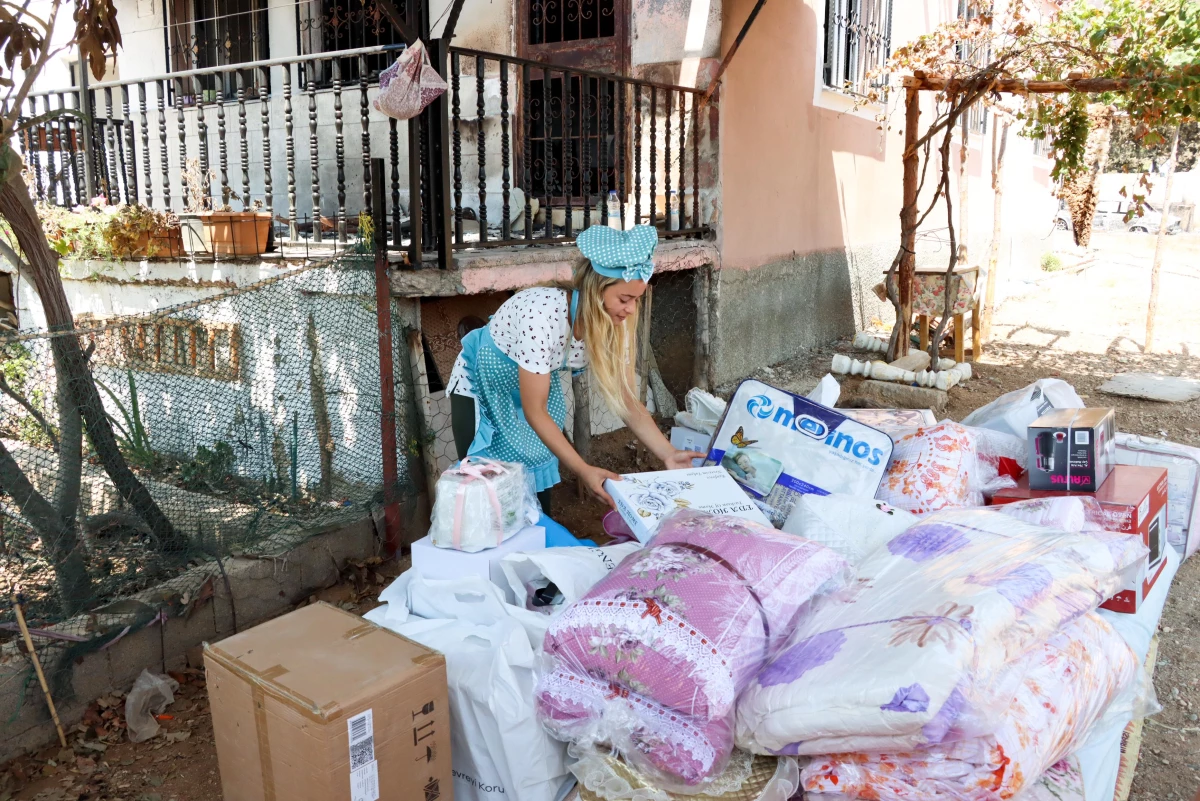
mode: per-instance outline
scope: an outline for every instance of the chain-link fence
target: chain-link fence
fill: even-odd
[[[80,315],[77,334],[22,334],[0,340],[0,656],[19,637],[11,599],[20,593],[42,662],[57,693],[71,694],[64,682],[73,660],[108,647],[133,630],[190,614],[213,595],[212,581],[221,582],[226,556],[279,555],[316,532],[371,517],[382,501],[380,353],[372,255],[348,255],[292,271],[262,282],[151,313],[111,318]],[[413,495],[409,469],[413,441],[404,338],[393,310],[401,497]],[[0,660],[0,694],[39,695],[27,659]],[[103,413],[87,409],[87,385]]]

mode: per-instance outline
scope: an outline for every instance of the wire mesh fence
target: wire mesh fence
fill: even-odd
[[[58,692],[71,695],[63,682],[74,659],[109,647],[131,631],[191,613],[209,598],[229,556],[279,555],[317,532],[370,517],[382,502],[381,397],[373,256],[347,254],[240,288],[151,313],[121,317],[79,316],[75,334],[28,333],[0,339],[0,656],[17,634],[12,599],[20,592],[41,660]],[[410,404],[404,379],[396,381],[400,473],[398,497],[412,497]],[[27,659],[0,660],[0,696],[29,693],[33,676]],[[393,363],[404,366],[402,337],[396,336]],[[100,414],[87,406],[87,393],[99,402]]]

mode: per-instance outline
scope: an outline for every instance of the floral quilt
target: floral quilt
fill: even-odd
[[[806,792],[824,794],[821,798],[853,798],[877,801],[1005,801],[1036,787],[1039,777],[1083,742],[1110,703],[1134,683],[1139,666],[1135,654],[1110,625],[1096,614],[1087,614],[1055,634],[1020,660],[1023,678],[1001,716],[995,734],[933,746],[917,752],[889,754],[841,754],[816,757],[801,773]]]
[[[737,711],[737,743],[756,753],[807,755],[874,750],[906,750],[982,734],[980,721],[990,721],[988,687],[1013,673],[1005,668],[1068,623],[1091,611],[1121,587],[1121,573],[1147,554],[1137,538],[1103,532],[1078,534],[1034,526],[984,509],[943,511],[904,531],[866,557],[854,588],[822,600],[812,614],[804,617],[789,640],[740,696]]]
[[[691,782],[702,780],[732,748],[731,721],[736,697],[795,626],[799,614],[818,592],[843,587],[850,571],[845,559],[826,547],[746,520],[683,510],[665,518],[645,549],[628,557],[584,597],[554,618],[543,645],[555,666],[539,682],[538,703],[548,725],[565,739],[603,739],[613,730],[624,730],[664,716],[671,722],[685,721],[699,730],[723,726],[725,732],[712,760],[700,759],[697,766],[677,765],[677,776]],[[602,692],[612,704],[598,703],[595,692]],[[662,746],[643,746],[662,754]]]

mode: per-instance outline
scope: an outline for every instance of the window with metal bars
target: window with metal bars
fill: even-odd
[[[616,33],[615,0],[530,0],[529,27],[529,45],[539,45],[613,37]]]
[[[270,58],[269,30],[267,16],[267,0],[171,0],[167,32],[168,62],[174,72],[251,63]],[[202,94],[205,102],[217,101],[219,95],[229,99],[236,95],[236,79],[234,71],[225,74],[203,76],[183,87],[186,102],[194,102],[193,92]],[[240,70],[247,92],[257,92],[258,72],[252,69]]]
[[[890,55],[892,0],[827,0],[825,27],[824,66],[824,82],[827,87],[861,96],[882,92],[887,87],[887,76],[882,72]]]
[[[551,77],[548,96],[544,79],[531,80],[525,111],[530,117],[529,160],[533,196],[563,199],[569,194],[573,199],[596,198],[602,186],[617,187],[615,150],[616,128],[615,83],[607,82],[601,99],[601,82],[598,78],[571,76],[566,96],[562,77]],[[568,110],[564,126],[562,110]]]
[[[379,6],[370,0],[310,0],[297,6],[297,31],[299,52],[303,54],[329,54],[347,50],[374,46],[403,44],[403,38]],[[398,55],[394,52],[368,55],[364,58],[370,78],[375,79],[379,72],[392,64]],[[352,58],[343,60],[341,76],[343,82],[359,81],[359,59]],[[408,19],[408,8],[405,0],[396,0],[395,5],[400,17]],[[330,74],[317,77],[320,83],[329,84]]]
[[[965,64],[980,67],[987,63],[990,58],[990,46],[969,40],[963,40],[956,45],[958,59]],[[981,135],[987,133],[989,112],[982,100],[972,104],[965,114],[968,133]],[[967,20],[976,19],[979,15],[979,6],[970,0],[960,0],[958,14],[960,19]]]

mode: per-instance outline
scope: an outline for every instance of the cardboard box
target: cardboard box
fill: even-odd
[[[671,512],[681,508],[687,508],[719,515],[730,515],[747,519],[770,527],[770,521],[721,466],[704,467],[623,475],[623,481],[605,481],[605,488],[615,501],[618,512],[640,542],[646,542],[653,536],[661,519]]]
[[[1029,484],[1032,490],[1057,490],[1092,492],[1102,485],[1116,462],[1115,417],[1113,409],[1059,409],[1051,412],[1035,420],[1028,428],[1029,467]]]
[[[1146,567],[1131,584],[1103,604],[1102,608],[1121,613],[1135,614],[1163,571],[1165,564],[1164,551],[1167,546],[1168,475],[1164,468],[1116,465],[1098,491],[1091,493],[1069,493],[1064,490],[1050,491],[1029,490],[1028,476],[1021,479],[1017,487],[1000,490],[992,499],[992,504],[1003,504],[1038,498],[1077,494],[1089,495],[1099,501],[1107,516],[1105,528],[1111,531],[1139,536],[1150,550]]]
[[[312,604],[206,647],[205,666],[224,801],[375,801],[380,798],[419,801],[452,801],[450,726],[445,659],[440,654],[330,604]]]
[[[478,576],[491,581],[504,591],[510,603],[515,603],[515,597],[500,566],[500,560],[508,554],[546,550],[546,529],[540,526],[528,526],[505,541],[500,546],[472,553],[434,546],[429,535],[412,544],[412,566],[426,578],[443,580],[458,579],[467,576]]]

